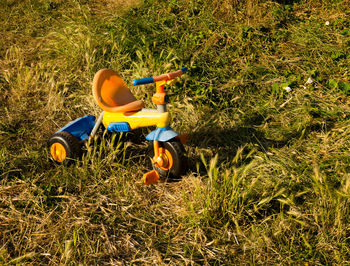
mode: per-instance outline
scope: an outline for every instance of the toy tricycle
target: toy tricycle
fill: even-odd
[[[162,178],[169,177],[178,178],[184,173],[186,166],[185,150],[183,144],[186,140],[186,135],[180,135],[170,127],[170,115],[166,108],[166,104],[168,99],[164,86],[169,83],[175,78],[186,72],[187,68],[184,67],[177,71],[157,76],[133,80],[133,85],[141,85],[156,82],[156,92],[152,98],[153,103],[157,105],[157,109],[144,109],[144,104],[142,100],[137,100],[120,76],[114,71],[110,69],[102,69],[95,74],[93,81],[93,95],[97,103],[103,111],[97,119],[95,116],[89,115],[76,119],[57,131],[56,133],[51,136],[48,142],[48,148],[52,159],[58,163],[66,162],[70,159],[76,159],[81,155],[82,145],[85,141],[94,136],[102,123],[109,132],[127,132],[140,127],[156,126],[156,128],[146,136],[146,140],[153,141],[153,149],[154,153],[151,158],[154,170],[148,172],[143,175],[144,184],[151,184],[157,181],[161,176]]]

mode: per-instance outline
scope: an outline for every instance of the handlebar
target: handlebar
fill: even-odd
[[[169,73],[160,75],[161,76],[150,77],[138,79],[133,80],[133,84],[134,86],[148,84],[159,81],[166,80],[170,80],[182,75],[188,71],[187,67],[184,67],[174,72]]]

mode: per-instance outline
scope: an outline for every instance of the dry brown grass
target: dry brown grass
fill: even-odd
[[[97,15],[102,16],[116,15],[121,16],[128,12],[130,9],[140,7],[144,1],[142,0],[124,0],[126,1],[120,0],[98,0],[100,1],[95,1],[90,4],[89,5],[93,13]]]
[[[200,5],[198,1],[159,2],[139,1],[99,1],[89,2],[31,1],[8,1],[0,9],[0,76],[0,264],[201,264],[305,264],[347,264],[349,252],[350,137],[348,96],[339,84],[348,83],[346,45],[349,37],[344,32],[347,0],[328,8],[326,4],[311,5],[316,1],[309,1],[289,9],[274,1],[216,1]],[[130,83],[131,79],[174,70],[181,65],[190,65],[190,72],[182,78],[180,84],[171,88],[173,93],[169,107],[173,114],[173,125],[176,130],[191,133],[187,147],[190,170],[180,182],[162,182],[154,186],[143,186],[140,177],[148,169],[147,144],[142,141],[144,132],[120,142],[109,135],[89,144],[85,157],[68,167],[50,164],[45,145],[49,135],[69,121],[87,114],[97,115],[100,111],[91,97],[91,81],[98,68],[109,67],[115,69]],[[131,88],[139,98],[154,91],[152,86]],[[328,12],[332,24],[327,28],[324,24]],[[294,89],[289,94],[283,90],[287,83]],[[333,78],[338,87],[330,87],[328,81]],[[305,84],[309,76],[314,80],[314,84]],[[334,51],[346,54],[332,57]]]

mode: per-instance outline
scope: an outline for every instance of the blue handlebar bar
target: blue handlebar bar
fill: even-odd
[[[148,84],[153,83],[154,81],[153,77],[147,77],[149,78],[145,78],[137,79],[133,80],[133,84],[134,86]]]
[[[179,70],[174,72],[155,77],[150,77],[138,79],[133,80],[133,86],[140,85],[148,84],[162,80],[167,80],[172,79],[185,73],[188,71],[187,67],[184,67]]]
[[[180,69],[183,73],[183,74],[187,72],[188,70],[188,68],[186,67],[184,67]]]

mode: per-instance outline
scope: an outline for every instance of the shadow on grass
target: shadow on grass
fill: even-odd
[[[260,126],[265,122],[265,118],[261,115],[254,115],[244,120],[242,124],[236,127],[227,128],[221,129],[217,127],[203,128],[189,134],[190,142],[186,145],[193,147],[198,147],[204,151],[209,150],[211,151],[203,154],[207,162],[213,155],[218,154],[218,162],[220,163],[233,161],[239,149],[246,146],[242,153],[243,160],[234,163],[237,165],[249,163],[253,158],[251,155],[248,159],[246,155],[253,149],[261,152],[266,153],[271,149],[280,149],[286,146],[292,145],[296,141],[303,138],[307,138],[310,133],[315,132],[326,132],[330,130],[334,127],[335,119],[328,119],[316,120],[297,131],[281,133],[281,140],[278,140],[267,138]],[[205,174],[206,170],[201,160],[199,153],[194,158],[190,158],[189,163],[190,170],[194,172],[198,171],[198,161],[200,164],[199,174]],[[211,154],[209,157],[205,154]]]
[[[278,141],[269,139],[264,136],[264,133],[257,129],[257,126],[261,125],[264,119],[262,115],[256,115],[244,121],[241,126],[226,128],[222,129],[218,127],[201,128],[201,129],[191,133],[189,136],[190,142],[189,140],[188,146],[197,147],[204,150],[210,150],[211,155],[218,154],[219,158],[219,162],[232,161],[236,155],[239,148],[249,145],[253,148],[254,147],[259,150],[266,152],[270,147],[281,147],[285,145],[286,141]],[[200,155],[190,160],[190,168],[197,167],[196,165],[200,159]],[[245,160],[245,164],[249,161]],[[202,172],[201,168],[200,172]]]

